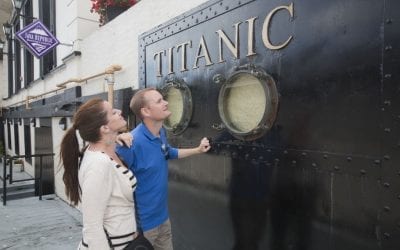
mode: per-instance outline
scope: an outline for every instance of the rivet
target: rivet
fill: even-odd
[[[334,170],[339,171],[340,169],[338,166],[334,166]]]
[[[361,172],[360,173],[363,175],[367,174],[365,173],[367,172],[363,169],[359,171]]]
[[[346,158],[348,162],[352,161],[352,157],[348,157]]]
[[[387,45],[385,48],[386,51],[388,51],[392,50],[392,46],[391,45]]]
[[[391,131],[391,129],[389,128],[385,128],[384,130],[385,132],[390,133]]]
[[[389,186],[390,188],[390,184],[386,182],[384,183],[384,187],[388,188]]]
[[[264,157],[262,156],[261,155],[258,159],[260,160],[258,161],[263,161]]]
[[[316,163],[312,163],[313,168],[314,167],[317,167],[317,164]]]
[[[277,163],[280,161],[277,157],[274,161]]]
[[[305,156],[307,156],[307,154],[308,153],[304,152],[300,155]]]
[[[385,74],[385,76],[383,76],[387,79],[389,79],[393,76],[390,74]]]
[[[385,155],[383,158],[386,160],[390,160],[390,156],[389,155]]]
[[[285,154],[288,154],[288,151],[286,150],[285,149],[283,153]]]
[[[389,100],[385,100],[384,103],[386,106],[390,106],[391,105],[391,101]]]
[[[325,153],[323,156],[324,159],[327,159],[328,157]]]
[[[389,212],[391,210],[389,206],[385,206],[384,209],[385,211]]]
[[[390,238],[390,234],[386,232],[383,234],[386,239]]]
[[[392,23],[392,19],[391,18],[388,18],[384,21],[388,24],[391,24]]]
[[[297,163],[296,160],[293,160],[292,163],[294,165]]]
[[[380,160],[374,160],[374,164],[378,165],[382,162]]]
[[[252,149],[253,153],[254,152],[257,150],[254,146]]]

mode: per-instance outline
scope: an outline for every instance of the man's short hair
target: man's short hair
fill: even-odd
[[[156,91],[157,91],[155,88],[151,87],[147,88],[145,88],[140,90],[135,93],[131,99],[129,107],[134,114],[141,119],[143,119],[141,112],[141,109],[146,106],[147,102],[147,101],[144,96],[147,92],[155,90]]]

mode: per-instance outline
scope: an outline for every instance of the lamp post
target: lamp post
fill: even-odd
[[[19,14],[20,9],[21,10],[23,2],[25,1],[23,0],[12,0],[12,3],[14,7],[17,11]]]
[[[10,39],[11,33],[11,25],[8,23],[4,23],[3,26],[3,31],[7,39]]]
[[[14,7],[15,12],[14,13],[13,18],[19,17],[23,17],[24,19],[33,20],[38,19],[35,17],[33,17],[20,14],[22,8],[25,4],[25,1],[27,0],[12,0],[12,3]]]

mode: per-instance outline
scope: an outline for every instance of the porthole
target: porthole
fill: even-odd
[[[190,90],[186,83],[182,81],[176,80],[167,82],[160,90],[165,100],[168,102],[168,108],[171,112],[171,114],[164,122],[164,127],[175,135],[181,134],[188,126],[192,115],[192,98]]]
[[[222,85],[219,93],[218,104],[219,114],[223,123],[232,135],[241,140],[254,140],[263,136],[272,126],[276,116],[278,104],[278,95],[274,79],[269,75],[260,69],[253,68],[248,70],[239,70],[232,74]]]

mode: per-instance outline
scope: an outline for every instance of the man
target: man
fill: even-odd
[[[164,100],[161,94],[155,88],[147,88],[139,91],[132,97],[130,104],[130,108],[135,115],[141,118],[142,122],[136,128],[131,131],[134,139],[132,147],[117,147],[117,153],[134,173],[137,179],[137,188],[135,192],[136,206],[138,216],[137,221],[145,236],[153,245],[155,249],[172,250],[172,235],[168,209],[168,159],[182,158],[193,155],[207,152],[211,148],[207,138],[202,139],[199,146],[195,148],[183,149],[179,149],[169,146],[163,126],[163,121],[172,114],[168,109],[168,102]]]

